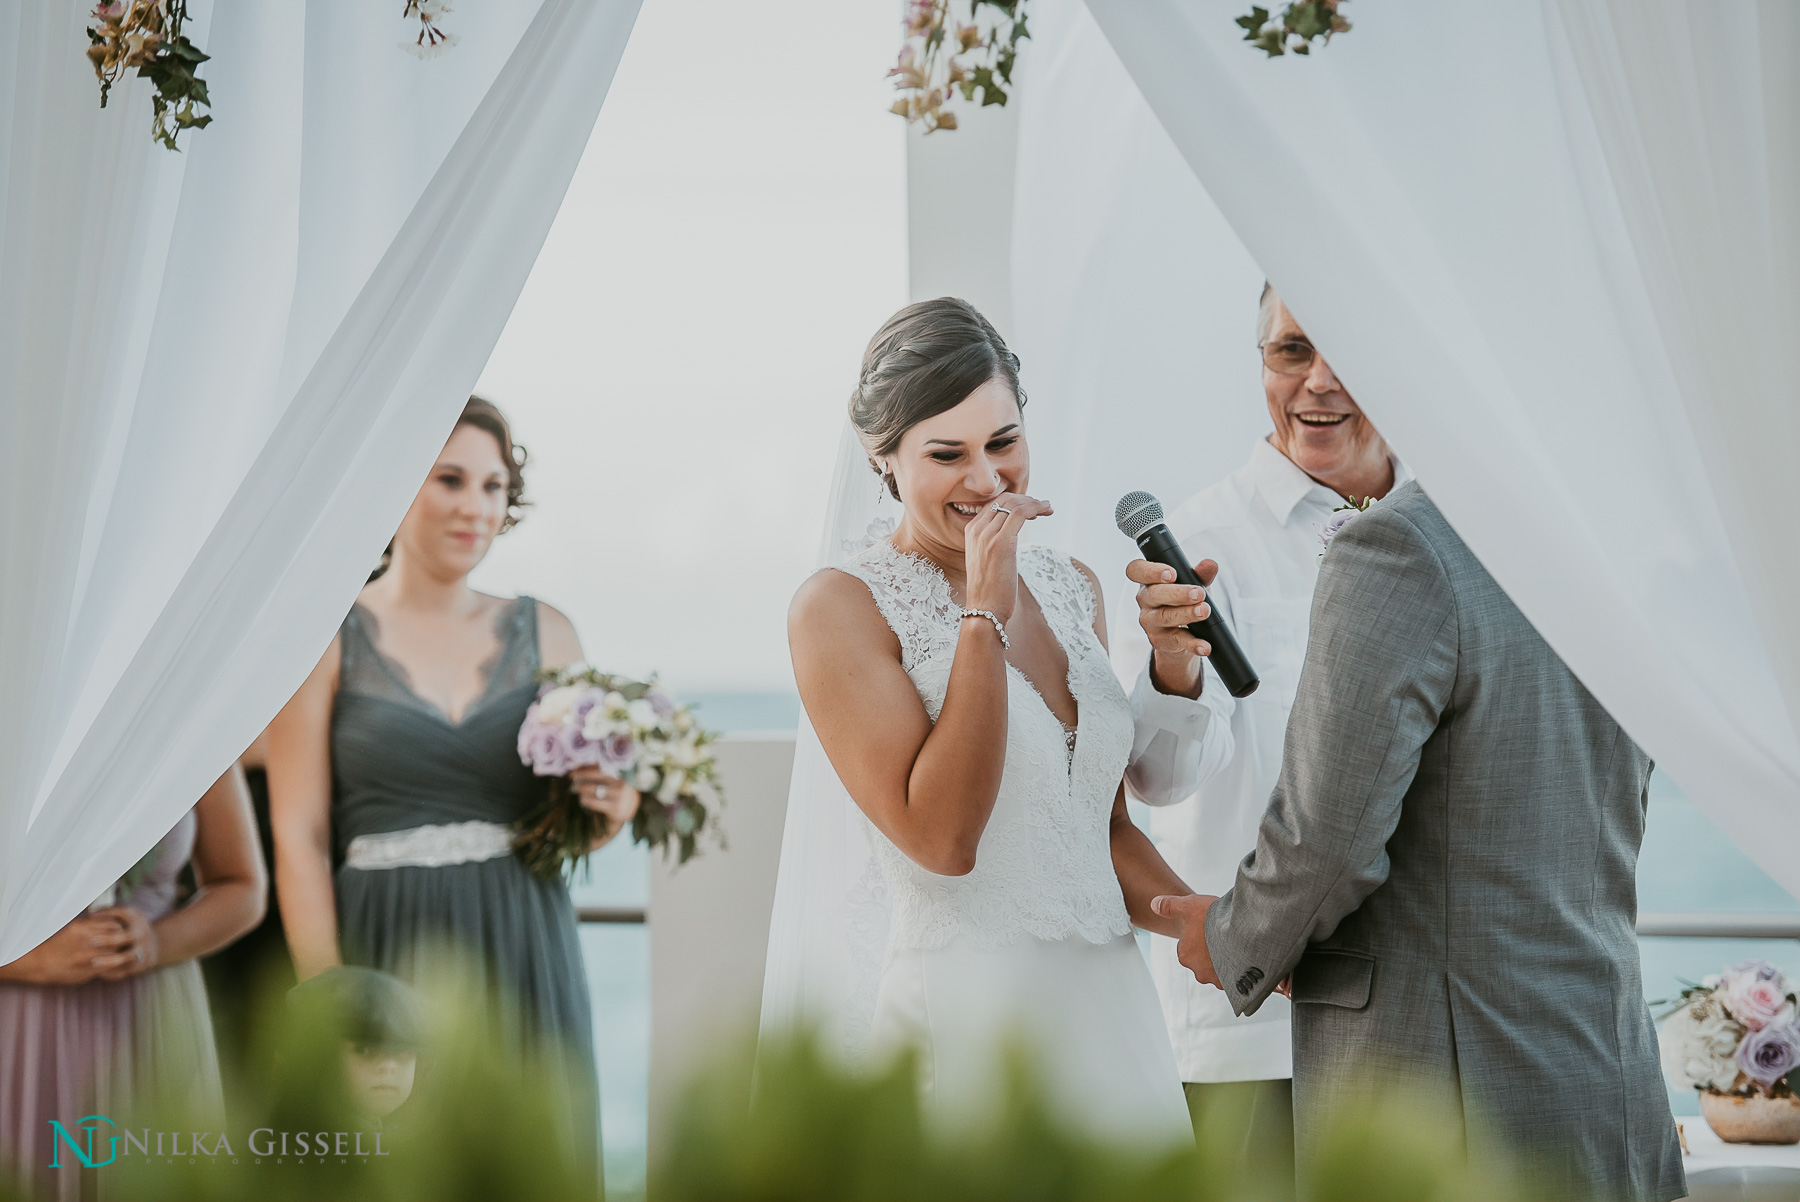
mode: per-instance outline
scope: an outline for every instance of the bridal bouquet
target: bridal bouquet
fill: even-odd
[[[643,797],[632,823],[633,838],[685,863],[697,853],[699,836],[708,829],[718,841],[717,810],[722,800],[715,757],[708,748],[718,735],[699,726],[688,709],[655,684],[599,672],[581,663],[561,670],[540,673],[540,690],[519,732],[518,749],[522,761],[538,775],[554,778],[546,802],[515,825],[514,850],[535,874],[551,880],[585,857],[596,838],[605,833],[605,816],[583,806],[567,778],[575,769],[592,766],[635,787]]]
[[[1788,1076],[1800,1063],[1800,1036],[1795,991],[1780,971],[1764,960],[1749,960],[1709,977],[1661,1005],[1673,1007],[1662,1020],[1659,1035],[1663,1072],[1677,1089],[1693,1088],[1709,1093],[1792,1097],[1794,1092]]]

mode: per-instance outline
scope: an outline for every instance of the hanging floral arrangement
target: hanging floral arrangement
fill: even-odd
[[[1007,104],[1020,42],[1029,37],[1026,18],[1028,0],[907,0],[902,46],[897,63],[888,73],[898,94],[890,110],[930,132],[957,129],[956,100],[974,103],[979,94],[981,106]],[[1333,35],[1352,28],[1339,11],[1342,0],[1298,0],[1276,14],[1259,5],[1234,22],[1246,31],[1244,39],[1271,57],[1289,53],[1308,55],[1314,42],[1325,46]]]
[[[182,33],[188,17],[187,0],[100,0],[89,15],[87,55],[100,82],[100,106],[106,108],[112,86],[130,69],[152,82],[152,136],[167,149],[179,151],[178,139],[183,130],[205,128],[212,120],[207,86],[195,71],[210,58]],[[457,45],[459,36],[440,27],[441,17],[453,10],[449,0],[405,0],[403,20],[418,23],[417,35],[399,43],[399,48],[421,59],[432,58]]]
[[[1012,83],[1011,75],[1021,41],[1028,37],[1024,0],[910,0],[905,11],[903,44],[895,67],[888,73],[899,95],[890,110],[912,122],[923,123],[926,132],[957,129],[956,115],[949,108],[957,96],[972,104],[979,93],[981,106],[1006,104]]]
[[[198,77],[195,69],[209,58],[181,32],[187,17],[186,0],[114,0],[95,5],[87,31],[90,43],[87,53],[101,85],[101,108],[106,106],[111,86],[130,68],[154,84],[152,133],[155,140],[170,150],[179,150],[177,140],[182,130],[204,128],[213,118],[198,109],[210,106],[206,82]]]
[[[1349,22],[1339,14],[1340,0],[1303,0],[1289,5],[1276,17],[1266,9],[1256,5],[1249,14],[1236,19],[1236,24],[1246,31],[1244,39],[1273,57],[1289,53],[1308,55],[1316,38],[1321,46],[1327,44],[1333,34],[1348,31],[1351,27]]]
[[[458,44],[459,36],[444,30],[438,25],[439,20],[453,9],[449,0],[405,0],[404,16],[408,21],[417,20],[419,28],[416,38],[400,43],[400,48],[421,59],[428,59],[443,53]]]

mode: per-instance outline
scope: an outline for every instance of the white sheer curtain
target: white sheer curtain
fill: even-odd
[[[1800,451],[1792,330],[1800,305],[1800,114],[1791,64],[1800,50],[1800,12],[1782,1],[1542,0],[1482,9],[1396,0],[1355,12],[1356,29],[1310,57],[1268,60],[1244,45],[1223,0],[1086,0],[1101,32],[1212,202],[1454,524],[1547,638],[1662,766],[1778,881],[1800,894],[1800,869],[1787,850],[1800,843],[1800,637],[1780,612],[1800,581],[1785,498]],[[1189,347],[1143,346],[1155,369],[1131,365],[1106,421],[1197,442],[1230,403],[1197,385]],[[1141,243],[1117,204],[1030,211],[1023,179],[1014,263],[1115,237]],[[1115,196],[1158,185],[1156,171],[1115,155],[1096,163],[1094,137],[1038,145],[1032,189],[1093,190],[1097,171]],[[1133,109],[1090,45],[1085,69],[1038,60],[1032,79],[1101,112]],[[1073,285],[1020,309],[1020,343],[1089,336],[1079,308],[1096,300]],[[1181,288],[1167,277],[1200,261],[1188,251],[1166,264],[1151,250],[1105,270],[1112,295]],[[1188,473],[1159,450],[1144,455],[1142,486],[1175,498],[1217,477],[1212,463]],[[1034,438],[1057,440],[1055,409],[1034,412]],[[1203,331],[1192,349],[1213,355]]]
[[[258,732],[312,666],[421,480],[502,328],[579,159],[634,21],[639,0],[546,0],[538,5],[474,5],[453,14],[461,45],[426,63],[399,52],[404,28],[385,5],[192,5],[217,119],[174,155],[150,144],[145,86],[133,79],[97,110],[79,5],[1,0],[0,96],[0,596],[0,963],[27,951],[84,906],[161,835]]]

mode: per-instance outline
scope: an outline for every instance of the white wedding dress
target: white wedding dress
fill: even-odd
[[[934,1119],[962,1128],[996,1111],[1002,1098],[1006,1056],[1016,1047],[1029,1059],[1054,1113],[1076,1130],[1104,1139],[1154,1146],[1192,1139],[1188,1114],[1156,992],[1134,939],[1110,855],[1108,817],[1133,744],[1132,709],[1093,630],[1097,603],[1088,581],[1064,554],[1030,544],[1019,549],[1019,573],[1068,657],[1068,686],[1079,708],[1077,731],[1068,733],[1024,674],[1009,665],[1007,742],[1001,787],[969,875],[937,876],[912,861],[860,815],[886,895],[887,931],[870,1037],[876,1050],[908,1042],[922,1051],[925,1086]],[[931,562],[901,553],[884,538],[839,567],[865,582],[901,646],[902,662],[934,722],[943,704],[961,623],[946,580]]]

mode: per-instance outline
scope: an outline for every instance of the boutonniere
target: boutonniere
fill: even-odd
[[[1340,531],[1358,516],[1373,506],[1378,498],[1368,496],[1360,499],[1352,497],[1344,504],[1333,509],[1330,517],[1323,526],[1317,527],[1322,548],[1320,554],[1321,558]]]

